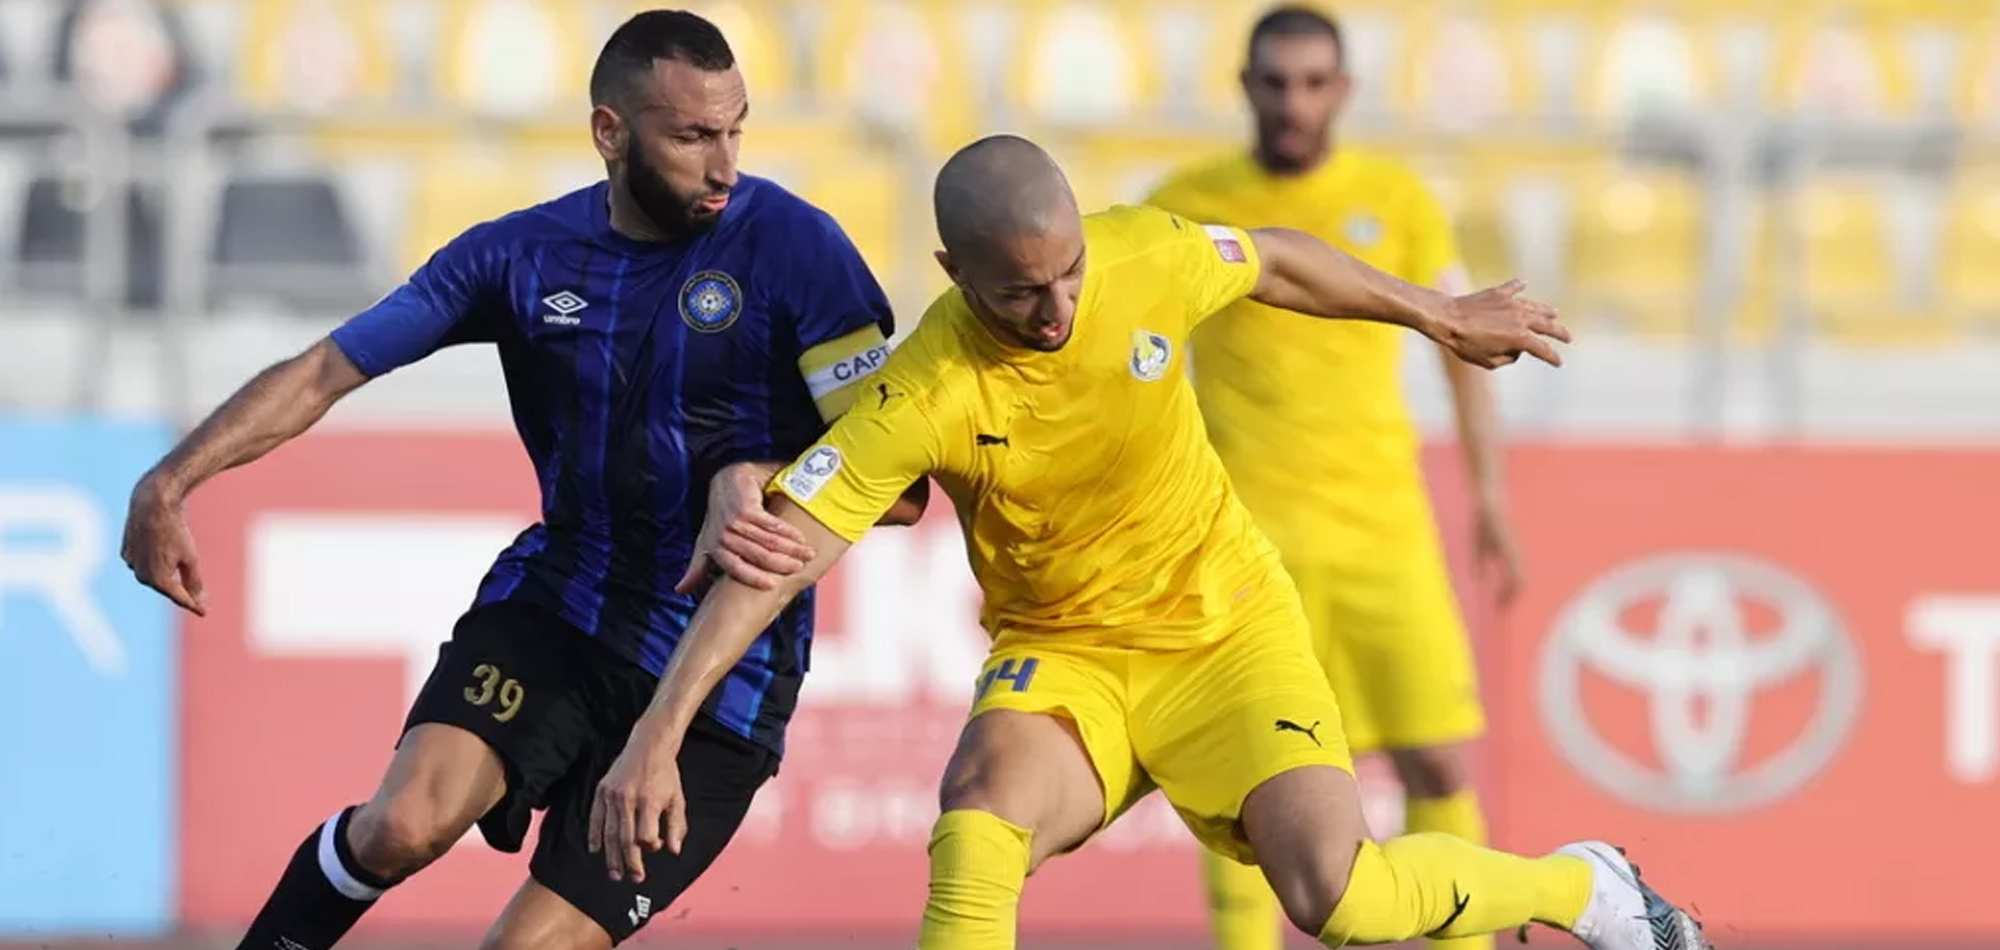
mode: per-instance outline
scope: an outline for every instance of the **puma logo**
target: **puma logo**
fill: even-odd
[[[1461,917],[1469,905],[1470,897],[1462,894],[1454,881],[1453,892],[1455,905],[1452,914],[1437,928],[1430,933],[1434,935],[1442,932],[1448,928]]]
[[[890,399],[902,394],[893,392],[886,383],[878,383],[876,387],[880,400],[878,406],[878,410],[886,407]]]
[[[994,435],[983,433],[976,433],[976,444],[983,447],[990,446],[1011,446],[1008,437],[1003,435]]]
[[[1322,722],[1316,719],[1310,727],[1302,726],[1292,720],[1280,719],[1274,722],[1275,731],[1282,732],[1295,732],[1305,735],[1314,742],[1316,746],[1323,745],[1315,734]]]

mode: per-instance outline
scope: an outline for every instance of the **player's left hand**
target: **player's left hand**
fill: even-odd
[[[778,467],[755,462],[730,465],[716,475],[710,487],[707,516],[698,537],[688,570],[675,588],[681,594],[693,594],[716,568],[740,583],[758,590],[773,590],[783,578],[802,570],[815,556],[799,529],[770,513],[764,506],[764,487]]]
[[[1455,297],[1440,341],[1463,361],[1490,369],[1510,365],[1525,353],[1553,366],[1561,366],[1561,357],[1551,341],[1571,342],[1570,332],[1558,322],[1556,310],[1552,306],[1520,296],[1526,285],[1518,279],[1473,294]]]
[[[643,727],[635,729],[626,746],[597,787],[588,824],[588,846],[591,853],[603,853],[611,880],[644,882],[646,856],[664,848],[678,855],[687,834],[686,806],[678,764],[678,750],[653,739]]]
[[[1497,587],[1495,594],[1498,606],[1504,608],[1510,605],[1518,595],[1523,584],[1523,560],[1511,524],[1503,508],[1498,503],[1479,503],[1474,508],[1474,544],[1476,563],[1481,573],[1496,577]]]

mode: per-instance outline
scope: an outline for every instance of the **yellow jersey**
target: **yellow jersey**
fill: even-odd
[[[1192,372],[1208,432],[1238,491],[1272,538],[1293,562],[1364,559],[1382,539],[1409,530],[1433,531],[1419,467],[1419,441],[1399,382],[1404,344],[1415,336],[1403,328],[1368,322],[1320,320],[1242,300],[1202,326],[1191,342]],[[1175,174],[1150,197],[1148,203],[1185,217],[1243,227],[1285,227],[1312,234],[1397,277],[1432,287],[1459,262],[1457,248],[1441,204],[1415,174],[1390,160],[1342,149],[1319,168],[1302,176],[1273,177],[1247,154],[1195,166]]]
[[[827,434],[774,480],[773,486],[843,538],[858,540],[917,478],[932,475],[952,500],[965,536],[971,568],[985,596],[981,620],[994,637],[1054,635],[1109,646],[1170,650],[1210,642],[1227,632],[1230,609],[1262,588],[1289,584],[1274,549],[1233,494],[1220,460],[1207,442],[1195,396],[1183,370],[1186,337],[1204,318],[1253,291],[1262,267],[1249,236],[1239,229],[1200,225],[1153,208],[1119,207],[1085,217],[1086,270],[1071,338],[1059,352],[1029,351],[1004,344],[973,314],[957,288],[944,293]]]

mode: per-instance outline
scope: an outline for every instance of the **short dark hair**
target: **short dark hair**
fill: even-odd
[[[1345,54],[1343,31],[1337,21],[1322,12],[1303,5],[1285,5],[1273,8],[1260,17],[1251,30],[1246,49],[1245,65],[1254,60],[1257,44],[1269,36],[1300,37],[1315,36],[1329,38],[1333,43],[1338,57],[1344,64]]]
[[[637,14],[614,31],[597,58],[589,86],[593,106],[603,105],[618,97],[637,77],[650,74],[657,60],[680,62],[706,72],[717,72],[733,68],[736,59],[724,35],[713,23],[693,13],[681,10],[654,10]]]

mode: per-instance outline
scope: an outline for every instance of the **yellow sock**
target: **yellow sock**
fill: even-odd
[[[1244,865],[1202,848],[1203,871],[1210,904],[1212,932],[1219,950],[1282,950],[1283,929],[1276,897],[1259,868]]]
[[[1527,858],[1479,847],[1452,836],[1434,833],[1399,836],[1379,846],[1369,840],[1362,842],[1345,894],[1318,937],[1327,947],[1395,943],[1423,936],[1450,938],[1503,932],[1534,921],[1569,930],[1591,895],[1592,871],[1583,860],[1565,855]]]
[[[934,826],[929,848],[930,866],[929,898],[923,915],[918,944],[919,950],[1014,950],[1018,904],[1031,857],[1031,833],[982,810],[954,810],[943,813]]]
[[[1468,789],[1443,798],[1411,798],[1406,803],[1406,830],[1410,833],[1436,833],[1447,834],[1476,845],[1486,845],[1486,827],[1476,794]],[[1493,950],[1495,940],[1490,933],[1453,939],[1435,939],[1430,942],[1433,950]]]

